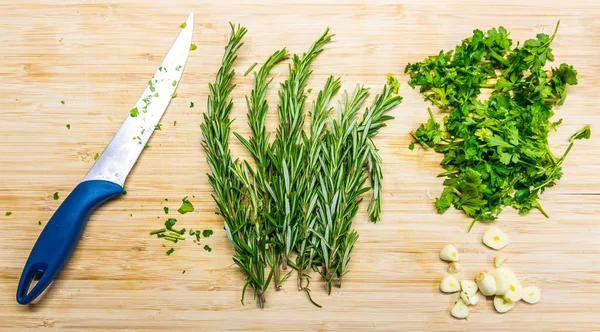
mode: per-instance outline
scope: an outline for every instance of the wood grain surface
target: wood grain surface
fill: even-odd
[[[436,214],[431,198],[441,192],[440,155],[420,150],[408,151],[409,131],[427,118],[427,102],[406,84],[405,65],[457,44],[475,28],[485,29],[504,24],[515,41],[523,41],[542,31],[550,34],[559,18],[562,25],[553,46],[557,63],[568,62],[579,71],[579,85],[570,89],[566,104],[556,110],[564,125],[551,135],[551,148],[559,154],[566,149],[568,137],[586,123],[600,129],[600,3],[596,1],[469,1],[366,1],[251,0],[247,1],[98,1],[0,1],[0,14],[0,332],[35,329],[78,331],[288,330],[487,331],[600,331],[600,145],[597,137],[577,143],[564,164],[564,176],[558,186],[547,191],[541,201],[551,218],[546,220],[538,211],[524,217],[507,208],[496,223],[510,234],[512,242],[503,252],[524,285],[537,285],[543,290],[542,301],[535,306],[520,303],[509,314],[496,314],[489,299],[472,308],[468,321],[454,320],[448,312],[457,295],[442,295],[437,288],[447,266],[437,258],[440,247],[454,242],[461,253],[464,278],[473,278],[476,272],[492,267],[493,252],[482,245],[480,239],[487,226],[479,223],[470,234],[466,232],[470,219],[453,209],[442,215]],[[338,35],[314,64],[311,101],[329,74],[342,77],[344,89],[362,83],[378,92],[390,71],[399,75],[404,103],[393,111],[395,118],[376,140],[384,161],[384,216],[379,224],[369,224],[363,207],[354,224],[360,235],[344,285],[329,297],[317,277],[312,285],[314,298],[324,306],[316,309],[291,281],[280,291],[269,290],[265,309],[260,310],[249,295],[245,307],[239,303],[244,277],[231,260],[232,252],[211,198],[199,127],[207,100],[208,83],[214,80],[229,30],[228,21],[244,24],[249,30],[235,68],[242,73],[255,61],[262,63],[270,53],[284,46],[301,54],[328,26]],[[199,48],[191,54],[177,94],[163,118],[163,130],[156,132],[126,183],[128,194],[106,204],[92,216],[74,255],[40,303],[20,307],[15,300],[17,282],[32,245],[52,213],[86,173],[120,125],[169,48],[188,12],[196,12],[194,39]],[[187,228],[215,230],[215,234],[202,242],[214,248],[210,253],[189,241],[177,244],[174,254],[166,257],[163,242],[147,234],[165,220],[163,205],[176,211],[183,196],[189,196],[197,211],[177,218]],[[234,130],[247,135],[244,98],[251,88],[251,78],[236,75]],[[288,65],[280,65],[273,71],[276,84],[286,78]],[[232,144],[235,156],[246,157],[238,143]],[[268,90],[271,106],[276,104],[276,88]],[[270,129],[275,125],[275,110],[273,106],[268,118]]]

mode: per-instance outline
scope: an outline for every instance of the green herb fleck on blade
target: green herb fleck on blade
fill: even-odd
[[[53,194],[53,199],[56,200],[60,199],[59,198],[59,194],[60,193],[56,192]]]
[[[138,108],[136,107],[135,107],[130,110],[130,116],[133,117],[137,117],[139,114]]]
[[[206,238],[210,237],[213,233],[213,231],[211,230],[203,230],[202,232],[202,236]]]
[[[170,248],[167,252],[166,250],[166,255],[170,256],[174,251],[174,248]]]
[[[155,87],[153,81],[152,83],[152,78],[148,83],[150,91],[153,92],[155,92]]]
[[[70,124],[66,124],[66,128],[70,130],[71,126]]]
[[[190,203],[187,197],[189,196],[187,196],[182,199],[182,204],[178,210],[178,211],[180,214],[184,214],[195,211],[194,210],[194,207],[191,202]]]
[[[205,251],[210,252],[212,251],[212,249],[209,245],[205,245],[204,248]]]
[[[190,45],[190,51],[193,51],[197,49],[197,48],[196,44],[191,43],[193,44]]]
[[[177,84],[177,80],[173,80],[172,85],[174,88]]]
[[[182,67],[181,65],[178,66],[174,69],[177,71],[181,71]]]
[[[164,213],[167,214],[169,213],[169,208],[165,206],[164,208],[163,206]]]
[[[12,215],[12,212],[8,211],[5,213],[5,216],[9,216]]]
[[[195,102],[190,102],[190,106],[188,107],[193,108],[195,106],[194,103]]]

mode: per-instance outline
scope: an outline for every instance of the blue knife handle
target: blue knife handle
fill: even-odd
[[[91,180],[82,182],[76,187],[58,208],[41,233],[32,250],[22,272],[17,291],[17,301],[21,304],[29,304],[41,294],[54,280],[64,266],[74,249],[92,212],[101,204],[110,198],[123,192],[123,187],[112,182],[101,180]],[[28,294],[28,292],[32,281],[35,275],[39,275],[39,280]]]

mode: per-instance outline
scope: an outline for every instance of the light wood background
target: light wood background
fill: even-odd
[[[443,189],[438,178],[440,155],[419,150],[408,151],[409,131],[427,118],[427,103],[406,84],[405,65],[456,45],[474,29],[505,25],[516,43],[541,32],[551,33],[558,19],[562,25],[553,46],[557,62],[573,64],[579,73],[579,85],[570,89],[566,104],[556,110],[564,124],[551,136],[552,150],[563,153],[569,136],[586,123],[596,132],[600,127],[600,4],[596,1],[365,1],[252,0],[248,1],[18,1],[1,0],[0,11],[0,332],[33,329],[80,331],[270,330],[507,331],[600,331],[600,145],[597,137],[577,143],[565,163],[563,180],[543,196],[542,203],[552,218],[546,220],[538,211],[524,217],[507,208],[497,223],[512,237],[512,243],[503,251],[524,285],[537,285],[543,290],[542,302],[533,306],[522,303],[505,315],[496,314],[489,299],[472,308],[468,321],[455,320],[447,313],[458,296],[441,294],[437,288],[447,266],[437,258],[440,247],[455,242],[461,253],[464,279],[492,266],[493,253],[479,242],[486,225],[478,224],[470,234],[465,233],[470,220],[456,210],[437,215],[427,193],[434,197]],[[315,308],[290,280],[281,292],[269,291],[265,310],[258,309],[249,292],[245,307],[239,301],[244,277],[231,261],[232,250],[215,210],[205,174],[208,170],[200,144],[199,126],[206,103],[209,82],[213,81],[229,31],[228,20],[250,29],[235,67],[242,73],[255,61],[261,63],[274,50],[286,46],[293,52],[303,52],[328,26],[338,35],[314,64],[312,99],[329,74],[341,76],[347,89],[359,82],[379,91],[389,71],[399,75],[404,103],[392,112],[396,118],[376,139],[384,160],[384,218],[377,224],[368,223],[363,209],[354,224],[360,235],[344,285],[328,297],[321,282],[313,282],[313,297],[325,307]],[[93,164],[93,156],[102,151],[162,60],[190,10],[196,13],[194,41],[199,47],[190,56],[178,93],[163,118],[163,130],[156,132],[126,183],[128,194],[105,205],[93,215],[68,266],[37,305],[19,306],[14,297],[20,272],[42,227],[65,197]],[[175,212],[183,196],[189,196],[197,211],[177,218],[183,227],[215,230],[214,236],[202,242],[214,248],[210,254],[190,241],[177,244],[174,254],[167,257],[161,241],[147,234],[164,222],[163,205]],[[250,91],[251,77],[236,76],[234,130],[247,134],[243,96]],[[276,91],[274,84],[269,93],[272,108],[268,123],[274,127]],[[275,84],[285,79],[288,67],[282,64],[275,69]],[[234,154],[245,156],[237,143]],[[51,198],[57,190],[61,199]]]

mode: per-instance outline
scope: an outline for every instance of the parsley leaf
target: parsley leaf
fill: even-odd
[[[182,29],[186,28],[187,24],[187,22],[185,22],[181,24],[180,27]]]
[[[139,111],[137,107],[135,107],[130,110],[130,116],[133,117],[137,117],[139,115]]]
[[[193,108],[194,106],[194,102],[190,102],[190,106],[188,107]]]
[[[194,211],[194,207],[190,201],[186,198],[189,196],[187,196],[182,199],[182,204],[178,210],[179,213],[181,214],[185,214],[189,212],[193,212]]]
[[[197,49],[197,45],[192,43],[190,46],[190,51],[193,51]]]
[[[169,208],[165,206],[164,208],[163,206],[164,213],[167,214],[169,213]]]
[[[60,199],[59,198],[59,194],[60,193],[56,192],[53,194],[53,199],[56,200]]]
[[[62,100],[59,102],[64,105],[66,103],[64,102],[66,101]]]
[[[70,130],[71,126],[70,124],[66,124],[66,128]]]
[[[203,230],[202,232],[202,236],[206,238],[210,237],[213,233],[213,231],[211,230]]]
[[[211,252],[212,250],[212,249],[209,245],[205,245],[204,248],[205,251]]]
[[[12,212],[8,211],[5,213],[5,216],[9,216],[12,215]]]

